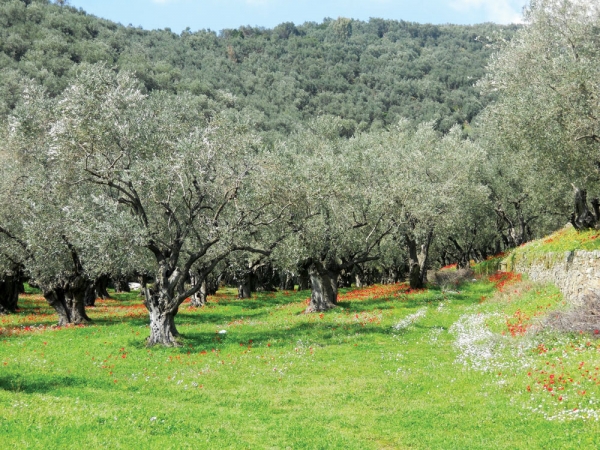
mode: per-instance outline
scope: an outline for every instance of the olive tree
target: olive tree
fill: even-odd
[[[82,70],[54,105],[47,146],[59,164],[63,178],[75,180],[68,185],[80,207],[72,209],[72,219],[81,230],[82,247],[93,248],[96,237],[103,241],[118,237],[129,243],[122,253],[132,256],[143,250],[145,258],[152,258],[153,284],[144,286],[146,306],[150,317],[150,333],[148,344],[178,345],[174,318],[182,302],[201,288],[201,283],[190,285],[186,283],[191,271],[203,279],[232,251],[255,250],[251,243],[260,241],[262,230],[275,221],[279,215],[272,213],[276,206],[265,193],[270,184],[261,181],[264,173],[259,156],[259,139],[250,132],[248,121],[211,111],[203,100],[187,95],[175,96],[159,93],[147,96],[140,91],[136,79],[127,73],[116,73],[101,65]],[[102,216],[101,220],[89,220],[94,213]]]
[[[54,175],[56,167],[52,153],[44,143],[43,135],[48,131],[49,116],[48,111],[51,102],[44,98],[42,89],[33,85],[27,85],[23,92],[24,101],[9,120],[9,128],[2,144],[3,163],[2,168],[3,174],[0,184],[0,251],[4,257],[23,269],[31,280],[41,287],[48,302],[56,309],[59,316],[58,325],[88,321],[83,305],[83,298],[86,288],[82,271],[81,261],[73,244],[66,219],[69,209],[67,193]],[[43,108],[30,108],[31,103],[43,104]]]
[[[28,83],[23,90],[23,100],[13,112],[5,138],[2,142],[2,176],[0,183],[0,252],[4,260],[10,260],[34,284],[41,288],[46,300],[57,311],[59,325],[89,322],[84,304],[93,304],[95,293],[93,282],[101,274],[130,269],[135,257],[128,242],[123,239],[127,233],[119,229],[129,221],[123,212],[98,206],[100,200],[88,186],[81,185],[81,180],[70,161],[61,157],[59,150],[50,138],[56,119],[57,101],[48,98],[41,87]],[[96,223],[95,228],[81,227],[81,223]],[[143,261],[135,261],[136,267],[144,267]],[[109,225],[113,233],[103,232]]]
[[[391,225],[384,210],[389,203],[382,189],[381,160],[359,139],[340,139],[341,120],[336,118],[322,117],[313,121],[305,128],[280,145],[278,151],[282,166],[289,168],[285,173],[274,174],[293,196],[293,206],[286,213],[286,218],[293,231],[280,246],[273,251],[278,265],[300,275],[302,271],[308,271],[311,283],[311,298],[306,312],[324,311],[333,308],[337,302],[338,278],[342,271],[352,269],[355,265],[376,259],[379,244],[391,232]]]
[[[459,230],[477,229],[479,225],[472,220],[473,215],[487,199],[488,193],[476,175],[483,162],[484,153],[474,142],[463,138],[459,127],[454,127],[446,136],[434,131],[432,124],[422,124],[415,130],[408,127],[405,122],[401,122],[390,130],[368,137],[372,148],[376,148],[380,155],[383,171],[380,176],[386,180],[385,196],[392,206],[387,209],[388,218],[393,224],[393,232],[396,238],[392,246],[403,242],[408,256],[408,268],[410,285],[414,288],[423,287],[433,241],[436,235],[441,235],[445,242]]]
[[[16,172],[12,163],[11,155],[6,148],[0,148],[0,314],[5,314],[13,312],[17,309],[19,289],[24,273],[24,264],[28,256],[27,246],[22,238],[22,232],[19,222],[11,211],[15,205],[14,186]],[[1,139],[6,143],[6,136]]]
[[[593,212],[589,211],[585,197],[585,189],[598,190],[600,161],[598,152],[600,141],[600,39],[598,33],[600,22],[600,10],[597,3],[574,0],[532,0],[525,12],[526,26],[521,29],[510,42],[500,42],[498,53],[493,56],[488,67],[488,73],[480,83],[484,92],[496,96],[498,100],[488,107],[482,117],[480,130],[486,146],[497,158],[499,175],[508,170],[514,173],[507,178],[515,185],[514,193],[501,194],[497,213],[509,228],[514,228],[515,243],[521,243],[526,222],[538,214],[564,218],[571,202],[568,193],[575,187],[577,210],[572,220],[577,228],[592,226],[600,219],[597,200]],[[535,212],[522,216],[525,207]]]

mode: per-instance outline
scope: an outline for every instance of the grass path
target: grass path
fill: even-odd
[[[339,308],[323,314],[302,315],[309,292],[261,294],[250,300],[235,300],[233,291],[220,291],[204,309],[189,309],[185,304],[176,319],[185,346],[176,349],[144,348],[143,341],[148,334],[146,312],[136,294],[101,302],[89,311],[96,324],[81,328],[53,329],[54,317],[39,296],[23,297],[19,315],[0,317],[0,448],[59,448],[106,447],[115,448],[328,448],[352,449],[431,448],[600,448],[600,429],[595,413],[600,392],[594,369],[600,363],[599,342],[589,335],[560,336],[545,332],[530,333],[548,312],[563,307],[557,290],[498,277],[460,286],[460,292],[433,290],[409,293],[404,285],[382,286],[342,292]]]

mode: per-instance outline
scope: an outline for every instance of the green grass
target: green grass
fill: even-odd
[[[28,283],[24,283],[24,290],[26,294],[41,294],[41,290],[38,288],[30,286]]]
[[[495,273],[500,269],[501,261],[505,258],[505,254],[501,253],[501,254],[489,257],[484,261],[482,261],[473,265],[472,268],[475,273],[479,275],[483,275],[487,276]]]
[[[513,250],[505,260],[510,271],[516,262],[527,263],[531,264],[543,258],[547,258],[552,253],[557,262],[564,259],[564,253],[568,251],[581,250],[591,251],[596,250],[600,250],[600,230],[591,230],[579,232],[571,226],[567,226],[544,238],[529,242]]]
[[[463,284],[457,293],[432,290],[409,293],[403,286],[380,286],[342,293],[339,308],[323,314],[303,315],[308,292],[260,294],[249,300],[236,300],[233,290],[220,291],[204,309],[189,309],[185,304],[176,319],[183,343],[181,348],[145,348],[144,339],[148,334],[146,311],[135,294],[117,295],[115,300],[100,301],[88,313],[95,321],[93,326],[58,329],[49,327],[56,319],[39,295],[26,295],[20,300],[21,310],[17,315],[0,317],[0,447],[45,448],[336,448],[345,449],[420,448],[426,449],[511,448],[597,448],[600,444],[600,428],[595,420],[568,414],[574,408],[599,408],[595,402],[600,390],[592,379],[568,384],[568,398],[559,401],[526,373],[534,371],[538,380],[548,376],[545,363],[560,364],[569,377],[580,376],[579,363],[584,360],[584,369],[600,365],[598,341],[588,336],[560,336],[547,333],[514,333],[515,312],[520,309],[529,330],[550,311],[562,307],[556,289],[508,280],[497,294],[498,279]],[[493,357],[477,363],[477,355],[456,344],[461,336],[460,325],[484,317],[489,333],[479,344],[493,347]],[[403,319],[405,327],[393,329]],[[549,420],[563,413],[562,420]],[[540,353],[540,344],[549,350]]]

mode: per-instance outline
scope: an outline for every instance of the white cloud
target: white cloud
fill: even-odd
[[[497,23],[523,23],[523,18],[519,9],[514,6],[514,2],[507,0],[450,0],[450,6],[455,9],[461,11],[470,11],[476,9],[482,9],[486,11],[487,20]]]

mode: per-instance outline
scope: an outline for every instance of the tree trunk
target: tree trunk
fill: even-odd
[[[420,271],[420,265],[418,260],[417,251],[417,246],[416,241],[410,236],[406,234],[406,239],[407,245],[409,252],[409,282],[410,288],[415,289],[419,289],[423,287],[422,279]]]
[[[427,235],[425,243],[421,245],[421,249],[419,253],[417,253],[417,242],[412,236],[407,233],[405,236],[409,252],[409,284],[412,289],[419,289],[423,288],[427,280],[427,274],[428,252],[433,236],[433,231],[429,231]]]
[[[147,345],[152,346],[158,344],[166,346],[180,346],[176,339],[179,334],[176,329],[174,322],[174,315],[170,313],[162,312],[154,310],[150,312],[150,335],[147,340]]]
[[[253,276],[252,272],[246,272],[241,279],[238,284],[238,298],[242,299],[246,298],[250,298],[253,291]]]
[[[502,251],[502,243],[500,239],[496,239],[494,243],[494,255],[500,254]]]
[[[57,313],[58,317],[58,321],[57,325],[60,327],[68,325],[71,321],[70,311],[69,311],[63,290],[59,288],[55,288],[50,290],[44,290],[43,294],[48,304],[54,308]]]
[[[479,263],[486,260],[488,255],[487,248],[482,248],[484,249],[474,249],[473,252],[474,258],[477,264],[478,263]]]
[[[309,289],[309,274],[307,269],[303,268],[299,270],[298,281],[298,290],[300,291]]]
[[[334,305],[337,305],[338,290],[340,274],[339,271],[333,271],[329,270],[328,273],[329,278],[331,287],[331,291],[333,295],[332,297],[332,301]]]
[[[130,292],[129,284],[127,280],[122,278],[114,280],[115,291],[119,293],[124,292]]]
[[[96,279],[94,283],[95,295],[96,298],[107,299],[111,298],[107,289],[109,282],[109,277],[105,275],[102,275]]]
[[[600,222],[600,200],[597,198],[593,198],[591,201],[592,206],[596,223]]]
[[[458,253],[456,264],[458,269],[465,269],[470,267],[471,244],[466,249],[462,247],[454,237],[450,236],[449,239],[455,247]]]
[[[319,262],[311,265],[308,272],[311,280],[311,295],[310,302],[306,310],[306,313],[326,311],[335,307],[337,302],[337,273],[333,273],[327,270]]]
[[[71,318],[71,323],[76,324],[82,324],[90,322],[90,320],[85,311],[85,291],[81,292],[75,292],[77,293],[69,292],[65,292],[66,305],[70,312]]]
[[[0,313],[12,313],[16,311],[18,304],[18,297],[20,288],[22,284],[20,280],[20,276],[18,274],[12,275],[6,275],[0,282]]]
[[[281,271],[279,274],[280,283],[279,288],[281,290],[294,290],[294,280],[292,274],[286,271]]]
[[[261,291],[268,292],[276,292],[277,290],[276,286],[277,278],[276,273],[270,262],[264,262],[250,266],[251,274],[251,292]]]
[[[84,276],[77,276],[76,278],[69,282],[67,289],[65,291],[65,297],[67,306],[70,310],[71,322],[75,324],[81,324],[91,322],[85,311],[85,301],[86,293],[91,286],[90,282]]]
[[[238,284],[238,298],[242,299],[247,298],[251,298],[251,295],[252,291],[250,286],[250,282],[243,281]]]
[[[396,267],[392,267],[388,272],[388,284],[393,284],[398,282],[403,272],[402,269]]]
[[[353,278],[352,273],[353,272],[347,271],[341,271],[337,277],[338,282],[337,285],[338,287],[342,287],[346,288],[351,287]]]
[[[597,199],[593,199],[592,202],[594,213],[593,215],[588,208],[587,199],[587,194],[586,190],[580,189],[574,186],[574,194],[575,210],[571,215],[570,221],[577,230],[584,230],[594,228],[598,220],[598,206],[599,204]]]
[[[171,311],[167,306],[172,298],[172,293],[171,295],[164,289],[158,288],[154,291],[146,287],[145,298],[145,304],[149,312],[150,324],[150,335],[147,340],[147,345],[152,346],[158,344],[171,347],[174,346],[180,346],[176,339],[179,335],[175,325],[174,318],[178,310]]]
[[[221,279],[221,276],[217,277],[208,276],[206,280],[206,295],[214,295],[217,293]]]
[[[363,286],[363,284],[360,277],[359,273],[355,273],[355,287],[358,288],[362,288]]]
[[[92,321],[85,312],[85,296],[90,284],[86,277],[78,276],[63,288],[43,288],[43,294],[48,304],[54,308],[58,316],[58,326],[65,326],[69,324],[85,324]]]
[[[366,273],[367,271],[363,269],[360,265],[361,264],[357,264],[357,265],[353,267],[352,273],[354,276],[354,286],[358,288],[365,286],[365,282],[367,278]]]
[[[429,253],[429,249],[433,238],[433,231],[430,230],[427,235],[425,243],[421,245],[421,250],[418,256],[419,266],[420,269],[421,285],[423,287],[427,281],[427,269]]]
[[[207,294],[207,283],[205,278],[201,283],[201,287],[196,293],[192,295],[191,300],[191,306],[196,307],[202,307],[206,304]],[[200,281],[196,279],[196,282]],[[194,278],[191,279],[194,280]]]
[[[141,297],[145,297],[146,288],[148,284],[152,279],[146,275],[142,274],[138,276],[138,281],[140,286],[139,291],[139,296]]]
[[[94,285],[90,284],[87,289],[85,293],[84,299],[84,303],[86,307],[91,307],[95,306],[96,296],[96,292],[97,292]]]
[[[525,194],[520,198],[509,202],[514,206],[515,211],[514,218],[511,218],[504,210],[501,204],[499,204],[494,208],[498,218],[498,228],[502,239],[506,248],[511,248],[519,246],[528,240],[531,235],[528,224],[536,217],[530,217],[526,220],[523,212],[522,203],[529,197]],[[505,230],[507,234],[503,234]],[[504,225],[507,228],[504,230]]]

